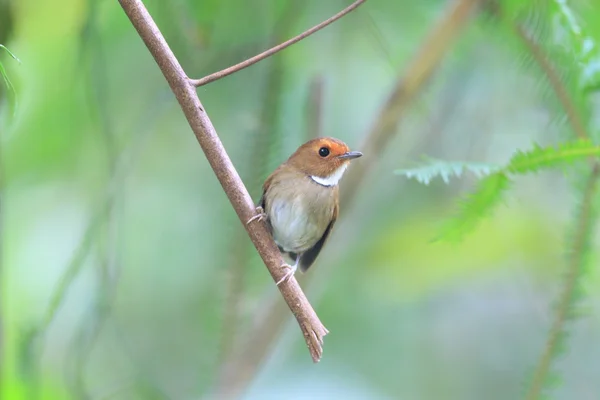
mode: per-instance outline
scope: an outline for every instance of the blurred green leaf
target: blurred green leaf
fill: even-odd
[[[557,146],[541,147],[536,144],[532,150],[524,151],[517,151],[506,166],[502,169],[508,173],[515,174],[523,174],[538,171],[545,168],[565,167],[590,156],[600,156],[600,146],[596,146],[589,140],[578,140],[570,142],[558,144]]]
[[[489,175],[500,168],[498,165],[485,163],[463,162],[456,162],[433,159],[426,157],[427,164],[420,167],[409,169],[401,169],[394,171],[395,174],[404,176],[410,179],[412,178],[423,184],[428,185],[434,177],[441,177],[444,183],[448,184],[451,176],[460,177],[464,171],[469,171],[476,175],[478,178]]]
[[[481,180],[477,185],[475,191],[459,201],[459,210],[457,214],[447,222],[443,226],[439,235],[435,240],[460,241],[466,234],[474,229],[482,218],[487,217],[500,202],[504,194],[510,186],[511,181],[504,172],[497,172]]]
[[[16,110],[17,100],[17,94],[13,84],[10,80],[5,68],[0,60],[0,73],[8,90],[13,93],[14,98],[14,102],[13,106]],[[0,49],[4,50],[15,60],[20,64],[21,62],[19,58],[14,54],[6,47],[0,43]]]
[[[558,44],[562,45],[566,52],[572,54],[579,64],[579,85],[584,92],[590,90],[597,90],[600,84],[600,51],[597,42],[577,20],[574,12],[568,4],[566,0],[554,0],[549,3],[554,18],[555,36]]]

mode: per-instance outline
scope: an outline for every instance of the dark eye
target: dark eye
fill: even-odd
[[[330,153],[329,149],[327,147],[323,147],[319,149],[319,155],[322,157],[327,157]]]

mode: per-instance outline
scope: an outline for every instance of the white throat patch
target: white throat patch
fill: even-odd
[[[311,176],[311,179],[317,183],[323,186],[329,187],[337,185],[342,177],[348,166],[348,163],[345,163],[340,167],[331,175],[327,177]]]

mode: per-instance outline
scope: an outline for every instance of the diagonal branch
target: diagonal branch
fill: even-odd
[[[176,97],[190,125],[214,172],[258,252],[268,269],[274,281],[279,281],[286,273],[281,267],[283,259],[264,223],[245,224],[255,215],[255,207],[248,192],[235,169],[198,97],[196,90],[173,53],[141,0],[118,0],[123,9],[157,63]],[[328,332],[321,322],[295,279],[289,279],[278,287],[289,308],[297,319],[314,362],[318,362],[322,355],[323,338]]]
[[[315,26],[295,37],[249,59],[237,64],[199,79],[191,79],[190,81],[192,85],[199,87],[215,81],[252,65],[296,43],[318,31],[329,25],[352,11],[367,0],[357,0],[345,9],[319,24]]]
[[[273,57],[267,67],[267,78],[264,89],[264,94],[260,102],[261,108],[260,124],[250,139],[252,143],[248,143],[249,155],[245,167],[241,169],[248,185],[252,187],[260,188],[261,182],[268,173],[269,160],[273,154],[277,154],[278,142],[277,116],[280,110],[280,97],[285,79],[283,61],[281,57]],[[245,238],[248,234],[240,227],[235,232],[229,253],[231,258],[228,262],[225,307],[220,337],[219,376],[224,376],[234,355],[239,347],[243,333],[241,327],[242,317],[241,308],[245,294],[246,272],[251,269],[250,245]],[[274,27],[270,43],[278,43],[301,14],[301,8],[305,6],[305,2],[293,1],[288,4],[281,18]],[[266,157],[265,148],[270,149]]]
[[[360,149],[367,149],[363,154],[369,154],[373,160],[384,151],[393,137],[404,111],[421,91],[426,83],[431,77],[454,42],[468,24],[473,11],[479,3],[479,0],[453,0],[442,13],[442,18],[435,24],[406,70],[399,76],[392,91],[371,128],[366,134]],[[281,333],[287,320],[287,314],[278,302],[268,299],[259,316],[256,324],[248,334],[247,344],[237,357],[237,363],[230,365],[227,377],[215,390],[217,399],[236,399],[256,374],[273,343]],[[352,186],[360,187],[374,163],[359,163],[349,170],[345,179],[346,184],[342,186],[340,199],[346,209],[356,193]],[[314,274],[305,276],[304,283],[305,288],[310,283]]]

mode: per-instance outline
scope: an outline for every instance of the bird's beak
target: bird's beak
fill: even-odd
[[[357,151],[350,151],[338,156],[337,158],[342,159],[353,159],[361,157],[363,155],[361,152]]]

